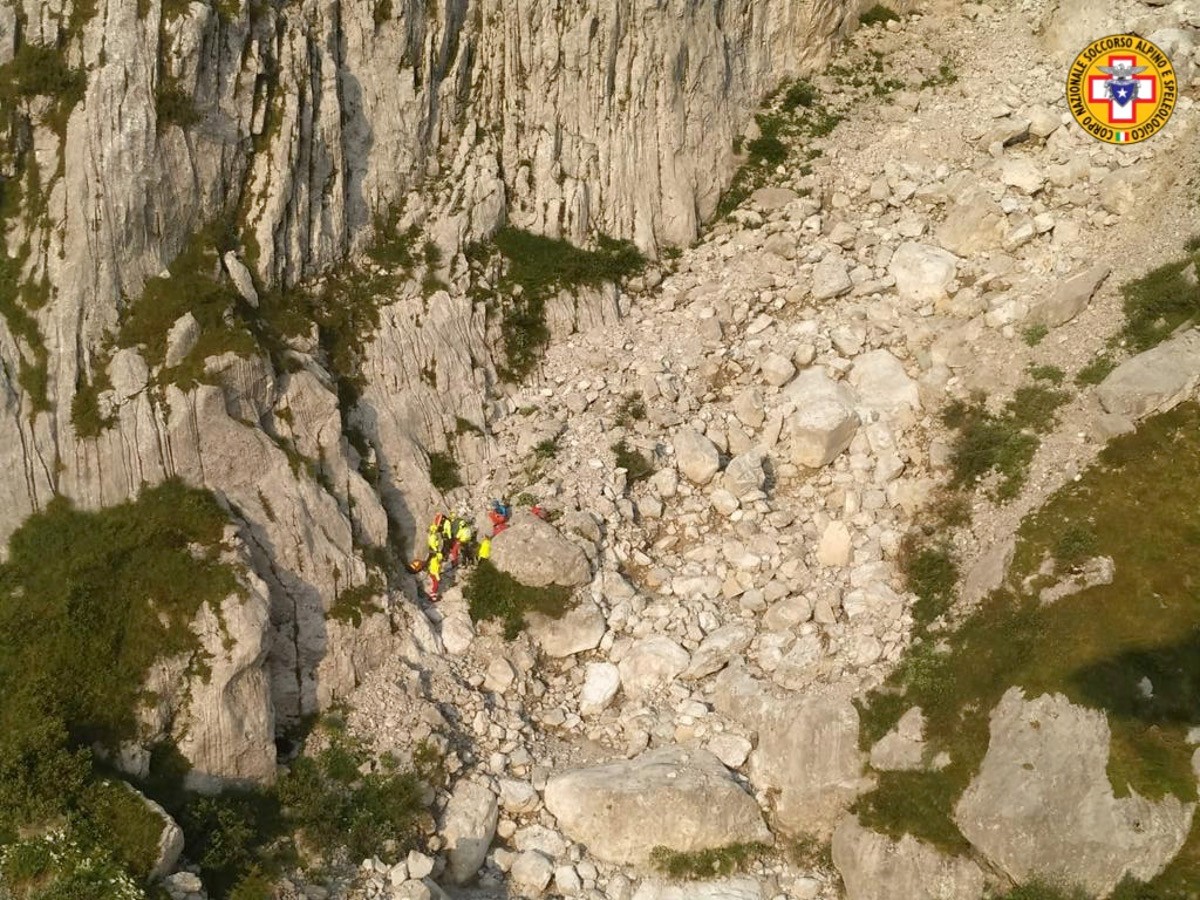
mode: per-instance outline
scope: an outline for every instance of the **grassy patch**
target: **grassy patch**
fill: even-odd
[[[955,487],[970,487],[989,474],[996,473],[1000,478],[994,494],[1000,500],[1010,499],[1018,494],[1024,483],[1029,465],[1040,443],[1037,435],[1053,427],[1057,409],[1068,399],[1065,393],[1039,385],[1019,387],[999,415],[988,411],[981,396],[976,395],[969,402],[953,401],[942,413],[943,424],[959,432],[951,453],[952,483]]]
[[[910,533],[902,543],[899,564],[900,568],[906,579],[906,588],[918,597],[913,610],[914,619],[920,629],[927,626],[948,609],[954,598],[954,591],[959,572],[952,550],[946,542],[921,543],[915,535]]]
[[[779,166],[787,163],[793,154],[793,149],[806,139],[828,135],[841,120],[841,116],[828,108],[821,100],[819,91],[808,81],[799,79],[783,83],[764,103],[762,111],[755,116],[760,135],[746,143],[735,141],[735,152],[746,151],[747,158],[737,171],[717,207],[716,217],[721,218],[730,214],[756,190],[765,184],[769,175]]]
[[[463,484],[456,459],[450,453],[434,451],[428,454],[429,458],[429,467],[431,483],[439,491],[444,493],[459,487]]]
[[[1200,321],[1200,286],[1197,282],[1195,267],[1200,256],[1194,254],[1186,259],[1158,267],[1145,275],[1121,286],[1126,320],[1122,335],[1133,352],[1140,352],[1159,344],[1182,326]]]
[[[381,578],[376,577],[368,580],[366,584],[355,586],[340,591],[335,602],[328,612],[328,618],[360,627],[364,614],[379,611],[375,601],[383,589]]]
[[[501,325],[506,364],[501,368],[501,377],[514,382],[524,379],[536,366],[550,337],[545,320],[545,303],[559,289],[599,286],[604,283],[619,281],[640,271],[645,266],[645,259],[632,243],[599,236],[594,250],[576,247],[569,242],[506,226],[494,236],[494,248],[506,260],[505,271],[499,285]],[[469,254],[476,261],[489,256],[489,248],[477,246],[470,249]]]
[[[157,129],[160,134],[172,125],[185,129],[199,121],[200,115],[196,109],[193,97],[180,86],[177,80],[165,77],[159,80],[156,90],[155,102]]]
[[[749,865],[770,852],[768,845],[757,843],[738,843],[722,847],[690,852],[678,852],[664,846],[656,846],[651,851],[650,860],[655,869],[670,879],[679,880],[702,880],[724,877],[745,870]]]
[[[923,89],[925,88],[949,86],[957,82],[958,77],[951,63],[947,61],[940,64],[937,72],[926,77],[919,86]]]
[[[859,18],[860,25],[869,26],[879,24],[885,24],[891,21],[897,21],[899,17],[894,10],[882,4],[876,4],[868,10],[862,13]]]
[[[1088,894],[1081,888],[1056,884],[1043,880],[1038,879],[1016,887],[1000,896],[997,900],[1091,900]]]
[[[81,100],[86,89],[87,77],[83,71],[69,67],[62,48],[38,44],[22,43],[10,62],[0,68],[0,101],[10,107],[20,100],[28,100],[38,96],[53,98],[53,102],[46,116],[47,123],[62,135],[65,131],[66,123],[75,105]]]
[[[145,491],[136,500],[95,512],[76,511],[64,498],[54,499],[44,511],[29,518],[10,540],[10,558],[0,569],[0,689],[9,700],[4,712],[36,711],[66,722],[75,744],[98,742],[110,745],[131,734],[146,671],[156,658],[195,649],[196,639],[187,626],[202,604],[217,604],[239,589],[234,569],[218,560],[227,515],[211,495],[172,481]],[[0,714],[5,729],[19,727],[19,721]]]
[[[1117,366],[1116,361],[1106,354],[1102,354],[1095,357],[1078,372],[1073,380],[1079,386],[1100,384]]]
[[[57,863],[33,875],[55,897],[95,897],[86,860],[116,881],[137,885],[147,874],[154,858],[160,823],[122,784],[104,779],[94,767],[90,749],[95,743],[111,748],[134,734],[139,705],[154,699],[142,687],[151,664],[161,657],[191,652],[197,670],[205,664],[188,624],[204,603],[216,605],[240,589],[234,569],[218,560],[227,516],[211,495],[170,481],[142,492],[136,500],[96,512],[80,512],[60,497],[28,519],[9,541],[10,559],[0,567],[0,727],[0,841],[6,861],[16,852],[27,863],[47,848],[43,845],[23,846],[19,838],[59,823]]]
[[[488,560],[480,560],[464,587],[464,595],[469,603],[470,615],[474,621],[500,619],[504,624],[505,637],[511,640],[516,637],[524,626],[524,615],[529,612],[537,612],[554,617],[560,616],[566,611],[571,592],[569,588],[556,585],[540,588],[524,585],[498,568]]]
[[[1200,579],[1193,564],[1200,546],[1200,405],[1190,403],[1145,421],[1136,433],[1115,439],[1078,482],[1069,483],[1022,523],[1009,581],[1020,585],[1049,555],[1072,560],[1099,553],[1115,559],[1115,580],[1043,606],[1036,595],[1046,581],[1034,578],[1027,589],[997,591],[938,648],[928,639],[916,641],[903,662],[862,709],[864,743],[887,733],[907,708],[918,704],[925,712],[931,752],[948,751],[952,764],[939,773],[881,773],[880,787],[860,800],[857,808],[867,824],[893,834],[911,833],[955,852],[965,848],[952,822],[952,810],[987,750],[989,713],[1009,686],[1021,686],[1030,698],[1057,691],[1079,704],[1107,711],[1112,737],[1108,775],[1119,797],[1134,789],[1152,799],[1171,793],[1189,801],[1197,796],[1186,732],[1200,703]],[[1200,829],[1195,829],[1179,858],[1150,888],[1146,898],[1185,898],[1184,887],[1200,883]],[[1142,678],[1149,678],[1155,690],[1148,698],[1137,688]]]
[[[1065,373],[1061,368],[1051,365],[1037,365],[1030,368],[1029,373],[1031,378],[1035,381],[1045,381],[1057,386],[1061,384],[1065,377]]]
[[[537,444],[534,449],[534,456],[539,460],[549,460],[556,457],[559,449],[560,438],[557,436],[545,439]]]
[[[625,469],[627,481],[629,485],[646,479],[653,475],[655,471],[652,461],[639,451],[629,447],[626,441],[622,439],[612,445],[611,449],[614,454],[616,467]]]
[[[1031,347],[1039,345],[1049,333],[1049,326],[1040,323],[1028,326],[1022,330],[1022,336],[1025,343]]]

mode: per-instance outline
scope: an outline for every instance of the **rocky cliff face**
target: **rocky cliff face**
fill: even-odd
[[[315,675],[330,650],[326,615],[346,589],[368,583],[360,548],[386,542],[389,516],[406,527],[434,501],[425,452],[443,447],[457,417],[484,424],[484,394],[495,379],[486,315],[464,298],[428,303],[411,283],[395,289],[364,364],[362,401],[352,410],[339,403],[334,377],[303,347],[284,373],[254,353],[209,360],[207,386],[167,385],[153,361],[163,348],[100,349],[128,305],[203,226],[218,221],[263,288],[301,282],[360,249],[390,211],[404,209],[397,227],[419,224],[440,248],[447,278],[461,269],[461,247],[488,236],[508,217],[520,227],[581,241],[597,231],[631,238],[647,251],[693,239],[732,171],[732,141],[765,91],[823,58],[851,6],[841,0],[568,4],[479,0],[279,3],[23,0],[0,4],[0,63],[41,73],[5,95],[7,122],[2,158],[7,288],[0,318],[0,545],[23,518],[59,492],[88,507],[115,503],[174,473],[225,496],[248,528],[254,565],[270,589],[272,690],[281,718],[302,715],[339,690]],[[113,423],[94,437],[80,437],[70,409],[81,386],[110,384],[99,396]],[[603,294],[554,306],[559,331],[617,314],[614,296]],[[351,418],[371,442],[382,476],[378,493],[360,476],[361,459],[343,437]],[[339,651],[330,672],[346,674],[371,651]],[[481,460],[487,438],[479,438],[464,456]],[[295,455],[320,462],[306,471]]]

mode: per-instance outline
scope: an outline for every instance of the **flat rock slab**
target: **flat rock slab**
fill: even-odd
[[[969,858],[948,856],[908,835],[897,841],[862,827],[855,817],[848,817],[835,831],[832,842],[832,857],[844,883],[847,900],[976,900],[983,895],[985,879],[981,868]]]
[[[1097,388],[1098,397],[1106,412],[1135,420],[1170,409],[1193,394],[1200,383],[1200,330],[1191,329],[1122,363]]]
[[[707,881],[676,883],[653,880],[645,880],[633,895],[633,900],[762,900],[762,890],[757,880],[744,876]]]
[[[636,758],[563,773],[550,779],[544,794],[546,805],[570,839],[586,845],[591,855],[615,864],[644,864],[653,849],[659,845],[683,853],[749,842],[771,843],[772,839],[755,799],[743,790],[716,756],[706,751],[672,747],[647,752]]]
[[[1175,857],[1190,832],[1195,805],[1169,795],[1158,801],[1149,801],[1131,790],[1128,797],[1116,798],[1107,771],[1111,735],[1104,712],[1078,707],[1061,695],[1046,695],[1027,701],[1019,688],[1009,689],[991,714],[989,748],[978,773],[956,806],[955,820],[963,835],[990,861],[1020,884],[1039,877],[1080,885],[1091,896],[1107,896],[1128,873],[1140,881],[1150,881]]]

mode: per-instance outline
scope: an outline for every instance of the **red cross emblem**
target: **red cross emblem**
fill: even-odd
[[[1094,103],[1108,103],[1108,124],[1113,125],[1129,124],[1137,121],[1137,103],[1157,103],[1157,78],[1151,75],[1114,74],[1110,75],[1094,75],[1088,77],[1088,99]],[[1124,71],[1131,72],[1139,66],[1136,56],[1110,55],[1108,59],[1108,68],[1117,73]]]

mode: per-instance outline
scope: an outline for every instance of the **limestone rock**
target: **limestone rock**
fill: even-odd
[[[448,853],[447,875],[453,883],[462,884],[471,879],[483,863],[496,830],[498,819],[497,797],[487,787],[475,782],[463,780],[456,785],[448,802],[441,829]]]
[[[167,333],[164,367],[169,368],[177,366],[188,356],[198,343],[201,333],[200,324],[190,311],[178,318]]]
[[[999,248],[1003,244],[1007,231],[1007,221],[1002,208],[985,192],[978,189],[959,199],[949,211],[946,218],[937,231],[937,239],[941,247],[957,256],[968,257],[980,252]],[[937,281],[932,276],[942,277],[946,264],[944,257],[936,262],[926,254],[924,265],[924,275],[929,291]],[[919,245],[903,245],[897,252],[897,256],[906,248]],[[893,271],[899,288],[901,281],[900,275]]]
[[[832,567],[844,567],[851,564],[853,557],[853,545],[850,532],[844,522],[834,521],[828,525],[822,535],[817,551],[817,559],[822,565]]]
[[[795,412],[788,417],[786,426],[792,462],[812,468],[821,468],[830,462],[849,445],[860,423],[854,408],[854,396],[847,387],[835,382],[819,370],[806,370],[786,390],[786,396],[795,406]]]
[[[1015,538],[1010,536],[994,545],[981,555],[968,573],[963,584],[963,597],[968,604],[977,602],[999,587],[1003,582],[1015,552]]]
[[[746,626],[734,622],[720,627],[707,635],[692,655],[690,664],[684,673],[687,678],[701,678],[719,671],[726,665],[734,655],[740,653],[748,647],[753,637],[752,631]]]
[[[156,857],[148,877],[156,879],[163,878],[174,872],[184,848],[184,835],[181,828],[161,806],[126,784],[120,783],[127,789],[136,794],[149,810],[161,820],[162,828],[156,843]]]
[[[1020,884],[1039,876],[1079,885],[1093,895],[1106,896],[1127,873],[1144,882],[1158,874],[1181,848],[1191,828],[1195,806],[1170,795],[1152,802],[1131,791],[1128,797],[1116,798],[1107,773],[1110,735],[1105,713],[1076,706],[1060,695],[1046,695],[1027,701],[1019,688],[1011,688],[991,714],[989,748],[977,774],[957,804],[954,818],[964,836],[988,859]]]
[[[794,377],[796,370],[794,363],[786,357],[778,353],[771,353],[762,361],[761,368],[764,378],[768,384],[777,387],[783,386]]]
[[[862,776],[865,757],[858,745],[859,721],[857,710],[849,697],[836,691],[823,695],[781,694],[748,675],[744,668],[730,666],[718,677],[713,701],[717,710],[758,731],[758,743],[750,758],[750,777],[757,789],[776,791],[775,820],[778,828],[789,834],[828,833],[854,799],[871,783]]]
[[[920,707],[913,707],[904,713],[893,730],[889,732],[872,747],[870,753],[870,762],[872,767],[881,771],[906,771],[917,770],[923,768],[924,738],[924,717]]]
[[[618,665],[622,687],[629,696],[636,698],[644,696],[668,684],[685,671],[689,663],[689,654],[683,647],[665,636],[657,635],[636,641]]]
[[[752,193],[750,199],[752,203],[765,211],[772,211],[782,208],[798,198],[797,194],[790,189],[777,187],[764,187],[756,190]]]
[[[723,480],[728,490],[736,497],[740,497],[763,488],[766,477],[764,470],[765,455],[759,450],[750,450],[733,458],[726,468]]]
[[[747,876],[738,876],[729,878],[699,881],[679,882],[668,882],[652,879],[644,880],[633,895],[632,900],[762,900],[763,896],[762,888],[754,878]]]
[[[590,599],[585,598],[558,618],[535,612],[526,614],[526,630],[545,654],[552,658],[561,659],[593,649],[599,645],[607,629],[607,624],[600,608]]]
[[[1193,394],[1200,381],[1200,330],[1191,329],[1123,362],[1097,387],[1097,394],[1103,407],[1108,413],[1121,415],[1136,421],[1157,412],[1169,410]]]
[[[545,791],[545,804],[570,839],[585,844],[592,855],[604,861],[620,864],[640,864],[646,862],[653,847],[664,846],[679,852],[690,852],[742,842],[771,842],[771,835],[753,798],[740,788],[717,758],[705,751],[671,747],[647,752],[637,758],[563,773],[550,778]]]
[[[1097,265],[1074,276],[1059,284],[1050,296],[1034,304],[1030,312],[1030,322],[1056,327],[1069,321],[1085,309],[1095,292],[1107,277],[1111,269],[1106,265]]]
[[[493,538],[491,558],[495,566],[523,584],[534,587],[544,587],[552,584],[573,587],[587,583],[590,578],[590,568],[586,556],[580,547],[566,538],[551,524],[525,510],[515,510],[508,528]]]
[[[845,261],[837,255],[830,255],[821,260],[814,268],[812,278],[812,296],[815,301],[825,301],[849,292],[853,286]]]
[[[710,439],[690,429],[682,429],[674,435],[673,440],[676,462],[680,472],[690,481],[698,485],[708,484],[716,474],[720,467],[719,451]]]
[[[833,862],[842,877],[848,900],[977,900],[983,896],[985,877],[979,866],[969,858],[948,856],[931,846],[906,835],[897,841],[862,827],[856,817],[847,817],[834,833],[832,843]]]
[[[862,354],[855,359],[849,377],[850,383],[854,386],[861,407],[886,412],[894,413],[905,409],[919,411],[921,406],[917,382],[908,375],[902,363],[889,350],[881,349]]]
[[[1126,215],[1134,210],[1144,195],[1146,187],[1146,178],[1144,169],[1139,166],[1132,166],[1128,168],[1116,169],[1105,176],[1100,185],[1100,200],[1104,209],[1117,216]]]
[[[554,863],[541,853],[534,850],[528,850],[520,853],[513,862],[510,873],[514,886],[521,890],[523,895],[538,895],[548,886],[554,874]]]
[[[617,666],[608,662],[587,663],[584,683],[581,689],[579,701],[581,715],[586,716],[596,715],[606,709],[618,692],[621,684],[621,675]]]
[[[250,306],[257,308],[259,304],[259,297],[251,274],[249,270],[233,251],[229,251],[224,254],[223,260],[230,279],[241,296]]]
[[[917,303],[935,302],[946,297],[957,272],[957,258],[946,250],[918,243],[908,242],[901,245],[894,254],[888,269],[895,280],[897,290],[901,298]]]

